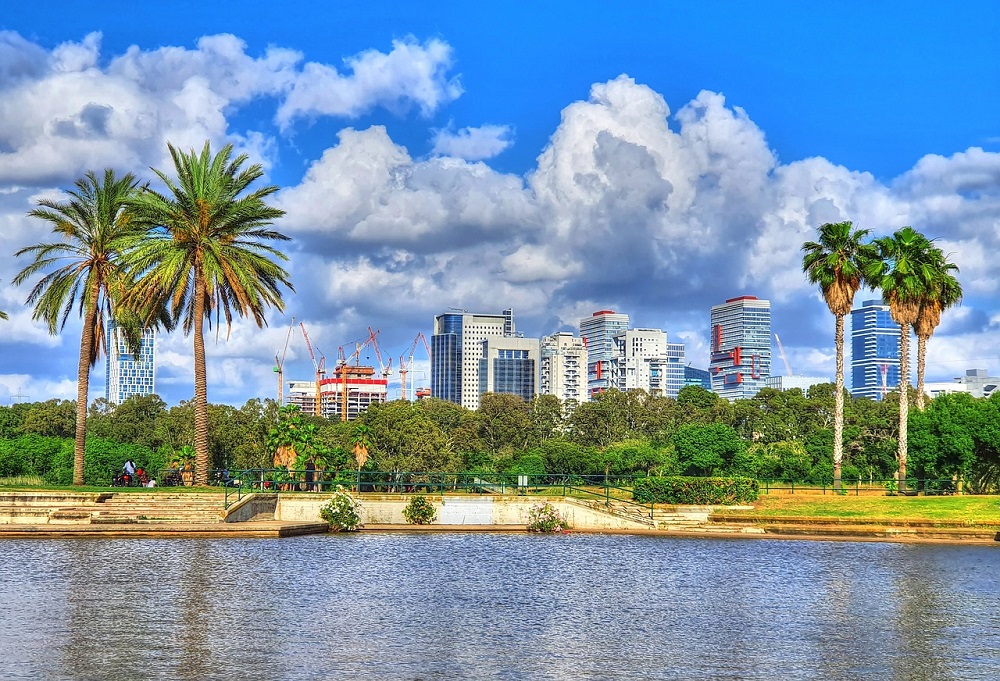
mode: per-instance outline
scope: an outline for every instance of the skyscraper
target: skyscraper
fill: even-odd
[[[109,403],[120,404],[130,397],[155,394],[155,331],[151,329],[144,331],[137,354],[131,353],[120,330],[112,325],[107,332],[106,399]]]
[[[771,370],[771,325],[770,302],[750,295],[727,299],[724,304],[716,305],[711,308],[711,349],[709,370],[713,392],[730,401],[753,397],[765,384],[765,380]]]
[[[889,306],[878,300],[868,300],[863,302],[861,307],[851,310],[851,392],[853,396],[881,400],[887,392],[899,386],[900,326],[892,319]]]
[[[564,402],[572,401],[578,404],[587,400],[587,373],[588,351],[581,338],[574,336],[568,332],[560,332],[541,339],[540,351],[541,365],[539,394],[549,394],[554,395]]]
[[[435,317],[433,334],[431,340],[431,392],[434,397],[450,401],[472,410],[478,409],[480,392],[480,362],[483,357],[484,346],[483,341],[490,337],[515,337],[515,329],[512,310],[508,309],[500,314],[474,314],[463,311],[442,314]]]
[[[580,320],[580,332],[588,351],[587,388],[589,398],[611,387],[611,362],[617,354],[614,338],[628,330],[629,318],[627,314],[616,313],[612,310],[600,310],[587,317]]]

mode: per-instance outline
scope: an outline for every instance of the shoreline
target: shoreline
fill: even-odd
[[[269,521],[203,524],[181,523],[78,525],[56,525],[0,524],[0,539],[135,538],[196,538],[200,539],[279,538],[320,534],[332,534],[325,523]],[[952,545],[960,546],[983,545],[1000,547],[1000,534],[972,536],[958,533],[951,536],[939,532],[929,536],[911,528],[888,528],[866,531],[850,530],[833,533],[822,532],[822,526],[811,526],[808,531],[767,531],[758,527],[751,531],[727,529],[691,528],[680,530],[645,528],[611,529],[572,528],[560,534],[589,534],[628,535],[685,539],[815,541]],[[386,523],[366,525],[358,533],[518,533],[529,534],[524,525],[408,525]]]

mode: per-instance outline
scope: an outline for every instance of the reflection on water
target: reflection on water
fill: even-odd
[[[1000,553],[995,548],[828,542],[714,540],[598,535],[424,534],[326,535],[279,540],[7,540],[0,561],[0,677],[45,679],[330,679],[707,679],[983,679],[1000,677]]]

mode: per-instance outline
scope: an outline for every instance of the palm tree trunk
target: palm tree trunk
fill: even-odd
[[[86,423],[89,387],[90,363],[94,342],[94,330],[99,292],[98,286],[93,286],[93,290],[89,294],[83,325],[78,372],[77,408],[75,428],[74,461],[73,485],[81,487],[84,483],[84,472],[86,433]]]
[[[900,342],[900,382],[899,415],[898,450],[897,454],[899,467],[898,473],[899,477],[898,486],[900,492],[905,492],[906,488],[907,435],[909,371],[909,336],[910,326],[902,323]]]
[[[925,404],[924,377],[927,337],[918,336],[917,351],[917,385],[916,408],[921,411],[923,411]]]
[[[194,338],[194,360],[195,382],[194,409],[195,486],[208,486],[209,453],[208,449],[207,384],[204,338],[203,334],[205,283],[199,267],[195,272],[195,290],[193,334]]]
[[[841,474],[843,454],[844,400],[844,315],[836,314],[835,337],[836,359],[835,394],[834,435],[833,454],[833,485],[836,492],[841,491]]]

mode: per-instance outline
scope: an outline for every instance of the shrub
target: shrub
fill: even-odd
[[[636,480],[633,492],[634,500],[641,503],[693,504],[700,505],[727,504],[737,504],[755,501],[758,497],[759,488],[758,481],[752,478],[721,478],[685,477],[670,477],[648,478]]]
[[[547,502],[546,503],[533,505],[529,511],[529,521],[526,529],[530,532],[550,533],[563,531],[568,529],[568,524],[561,516],[557,509],[551,504]]]
[[[411,499],[411,500],[404,509],[402,513],[407,522],[411,524],[423,525],[433,523],[436,519],[436,510],[424,495],[418,495]]]
[[[332,497],[320,510],[320,515],[322,519],[330,524],[330,530],[337,532],[351,532],[359,530],[363,526],[360,515],[361,502],[350,495],[342,486],[338,486],[336,491]]]

